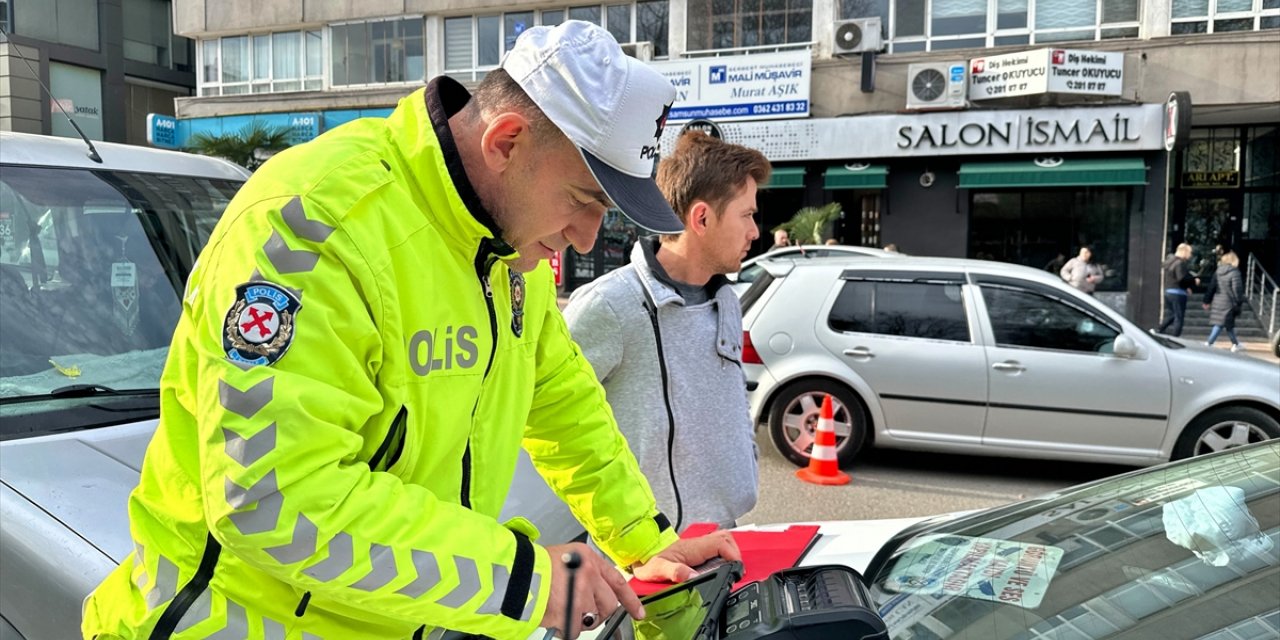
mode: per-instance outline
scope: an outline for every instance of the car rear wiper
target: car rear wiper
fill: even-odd
[[[73,384],[57,388],[45,394],[37,394],[0,398],[0,405],[27,403],[51,399],[87,398],[126,397],[153,397],[159,395],[159,388],[147,388],[118,390],[102,385],[89,383],[91,384]]]

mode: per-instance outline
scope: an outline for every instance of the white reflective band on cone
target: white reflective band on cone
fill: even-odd
[[[816,444],[812,446],[811,454],[811,458],[816,460],[825,461],[832,461],[836,460],[835,447],[828,445],[822,445]]]
[[[834,421],[831,419],[824,419],[820,418],[818,422],[817,429],[818,432],[826,431],[829,432],[834,433]]]

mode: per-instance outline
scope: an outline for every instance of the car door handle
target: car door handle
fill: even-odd
[[[1016,362],[1007,361],[1005,362],[997,362],[992,365],[992,369],[999,371],[1022,372],[1026,370],[1025,367]]]
[[[843,354],[847,356],[859,358],[874,358],[875,354],[865,347],[859,347],[857,348],[847,349],[843,350]]]

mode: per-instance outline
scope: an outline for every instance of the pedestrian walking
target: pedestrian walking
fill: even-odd
[[[1204,295],[1204,307],[1210,311],[1211,331],[1205,346],[1212,346],[1224,331],[1231,341],[1233,353],[1244,350],[1235,332],[1235,320],[1242,311],[1244,300],[1244,285],[1242,275],[1238,268],[1238,255],[1229,250],[1221,256],[1211,285]]]
[[[1178,245],[1174,253],[1169,255],[1162,265],[1163,277],[1165,285],[1164,299],[1165,305],[1165,319],[1157,329],[1157,333],[1166,333],[1176,337],[1181,335],[1188,301],[1192,288],[1199,284],[1199,279],[1190,273],[1189,263],[1192,253],[1191,245],[1184,243]]]

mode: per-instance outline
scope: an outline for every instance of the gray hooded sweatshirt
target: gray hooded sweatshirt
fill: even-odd
[[[656,241],[642,238],[634,247],[630,263],[575,291],[564,313],[571,332],[602,383],[621,430],[650,483],[660,509],[681,531],[693,522],[713,522],[726,528],[755,506],[758,484],[757,455],[741,363],[742,327],[740,302],[723,276],[712,280],[702,301],[689,305],[655,259]]]

